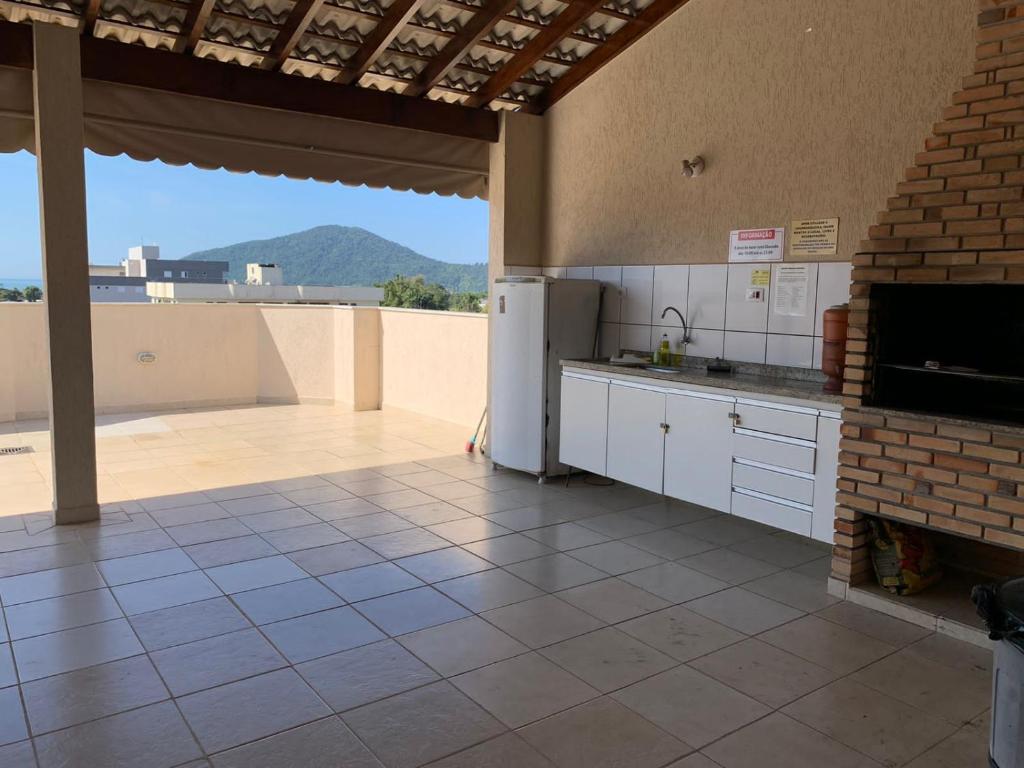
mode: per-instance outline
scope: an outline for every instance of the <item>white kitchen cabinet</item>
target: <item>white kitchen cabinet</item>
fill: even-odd
[[[665,495],[724,512],[730,511],[732,455],[732,416],[734,401],[686,394],[668,394],[666,402],[666,422],[669,426],[665,439],[664,488]]]
[[[559,461],[569,466],[599,475],[606,475],[606,454],[608,431],[608,414],[609,382],[573,376],[562,376],[561,383],[560,445]]]
[[[813,509],[812,538],[822,541],[832,542],[834,537],[834,528],[841,419],[820,416],[818,420],[817,439],[817,459],[814,484],[815,490]]]
[[[666,394],[648,389],[612,383],[609,388],[607,444],[607,476],[625,483],[658,493],[662,492],[664,452],[664,431]]]

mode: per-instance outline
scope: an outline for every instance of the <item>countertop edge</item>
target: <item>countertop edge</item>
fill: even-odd
[[[842,396],[809,388],[804,381],[794,385],[792,381],[782,380],[778,382],[764,381],[762,377],[749,377],[721,379],[703,372],[669,374],[584,360],[560,360],[562,370],[571,369],[622,378],[637,379],[658,383],[697,387],[708,390],[734,393],[738,396],[760,395],[769,398],[777,398],[788,401],[798,401],[802,406],[810,403],[812,407],[838,413],[842,410]]]

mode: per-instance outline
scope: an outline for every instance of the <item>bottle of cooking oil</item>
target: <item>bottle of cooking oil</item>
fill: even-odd
[[[668,366],[672,366],[672,358],[671,347],[668,335],[665,332],[662,336],[660,344],[655,356],[655,364]]]

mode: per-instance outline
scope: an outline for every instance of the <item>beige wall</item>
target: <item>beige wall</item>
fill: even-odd
[[[96,404],[99,411],[122,411],[260,402],[331,402],[361,410],[392,406],[463,424],[475,424],[486,399],[486,316],[371,308],[184,304],[180,305],[100,304],[92,306]],[[0,408],[0,422],[47,414],[47,369],[43,304],[0,303]],[[157,363],[141,365],[136,356],[145,350],[157,354]]]
[[[109,304],[92,306],[94,372],[96,407],[101,411],[239,402],[252,402],[257,395],[257,341],[255,331],[255,312],[251,308],[222,305],[201,305],[186,307],[153,305]],[[137,354],[145,351],[156,353],[157,361],[151,364],[138,363]]]
[[[335,357],[334,314],[332,310],[313,306],[262,306],[257,308],[258,398],[266,402],[289,402],[330,403],[334,402]]]
[[[917,151],[961,78],[972,70],[976,0],[693,0],[548,111],[546,265],[701,263],[725,261],[730,229],[786,225],[796,217],[840,217],[839,259],[849,259]],[[679,172],[681,160],[701,153],[708,168],[699,179],[684,179]]]
[[[419,312],[407,310],[380,309],[382,351],[381,362],[383,404],[428,414],[456,423],[475,426],[486,403],[487,341],[487,316],[439,312]]]

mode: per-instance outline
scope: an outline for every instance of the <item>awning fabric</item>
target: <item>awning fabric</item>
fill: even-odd
[[[102,155],[126,154],[138,160],[160,160],[167,163],[260,174],[420,192],[486,198],[489,151],[486,142],[334,118],[269,109],[85,79],[83,86],[86,147]],[[0,66],[0,153],[34,149],[32,74],[29,70]]]

